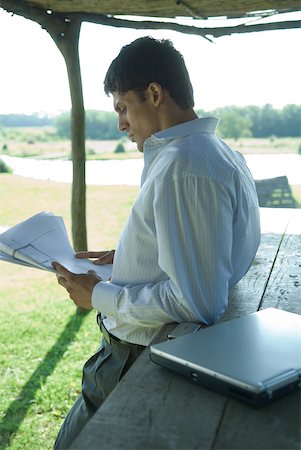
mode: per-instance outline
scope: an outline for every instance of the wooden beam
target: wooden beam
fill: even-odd
[[[72,13],[67,16],[71,17],[74,15],[78,15],[82,21],[96,23],[109,26],[139,29],[168,29],[183,33],[197,35],[204,37],[210,36],[217,37],[239,33],[245,33],[286,29],[297,28],[301,28],[301,21],[295,21],[273,22],[262,24],[249,25],[245,24],[228,27],[224,27],[206,28],[180,24],[173,22],[144,21],[119,19],[114,17],[110,17],[99,14],[79,13]]]

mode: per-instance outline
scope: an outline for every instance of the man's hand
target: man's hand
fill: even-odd
[[[92,263],[99,265],[108,264],[112,264],[114,259],[115,250],[112,250],[108,251],[97,251],[99,252],[93,251],[84,251],[76,253],[75,257],[84,259],[91,258],[98,258]]]
[[[57,262],[53,262],[52,265],[56,269],[57,273],[58,283],[66,289],[70,297],[76,305],[86,309],[92,309],[92,304],[91,300],[93,288],[102,279],[94,271],[90,271],[86,274],[75,274],[67,270],[67,269]]]

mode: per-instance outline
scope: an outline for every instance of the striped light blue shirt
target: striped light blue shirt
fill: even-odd
[[[208,117],[184,123],[157,133],[144,142],[144,166],[141,189],[120,238],[115,255],[111,282],[98,282],[92,293],[92,306],[103,313],[105,325],[110,332],[123,340],[144,345],[148,345],[163,324],[171,322],[196,321],[210,324],[220,318],[227,306],[229,289],[239,281],[249,268],[257,250],[260,239],[259,208],[253,180],[242,156],[215,135],[218,118]]]

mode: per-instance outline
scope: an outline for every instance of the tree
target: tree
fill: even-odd
[[[116,113],[112,112],[107,112],[91,110],[86,110],[86,139],[97,139],[101,140],[118,139],[122,136],[122,132],[118,131],[117,124],[117,118]],[[60,137],[70,138],[71,122],[70,113],[64,113],[57,117],[55,121],[55,125],[57,133]]]
[[[301,136],[301,105],[296,105],[290,104],[292,105],[287,105],[283,108],[281,112],[282,126],[282,136],[289,136],[294,137]]]
[[[71,121],[70,112],[61,114],[55,118],[55,122],[54,123],[57,135],[63,138],[65,138],[70,139],[71,135]]]
[[[117,144],[116,149],[115,147],[114,153],[125,153],[126,150],[125,149],[124,145],[122,141],[119,141]]]
[[[218,129],[221,137],[226,138],[233,138],[236,140],[241,137],[247,137],[251,136],[251,122],[249,118],[242,115],[236,110],[231,110],[233,111],[228,111],[224,112],[221,116],[221,121]]]
[[[10,167],[0,158],[0,173],[12,173],[12,171]]]

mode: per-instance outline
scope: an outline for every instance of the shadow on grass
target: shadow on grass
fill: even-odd
[[[47,353],[42,361],[33,373],[20,392],[7,408],[5,415],[0,423],[0,446],[1,450],[10,446],[11,441],[13,437],[18,430],[37,392],[45,382],[48,376],[50,376],[68,348],[73,341],[83,322],[87,315],[87,313],[81,310],[77,310],[71,317],[56,342]]]

